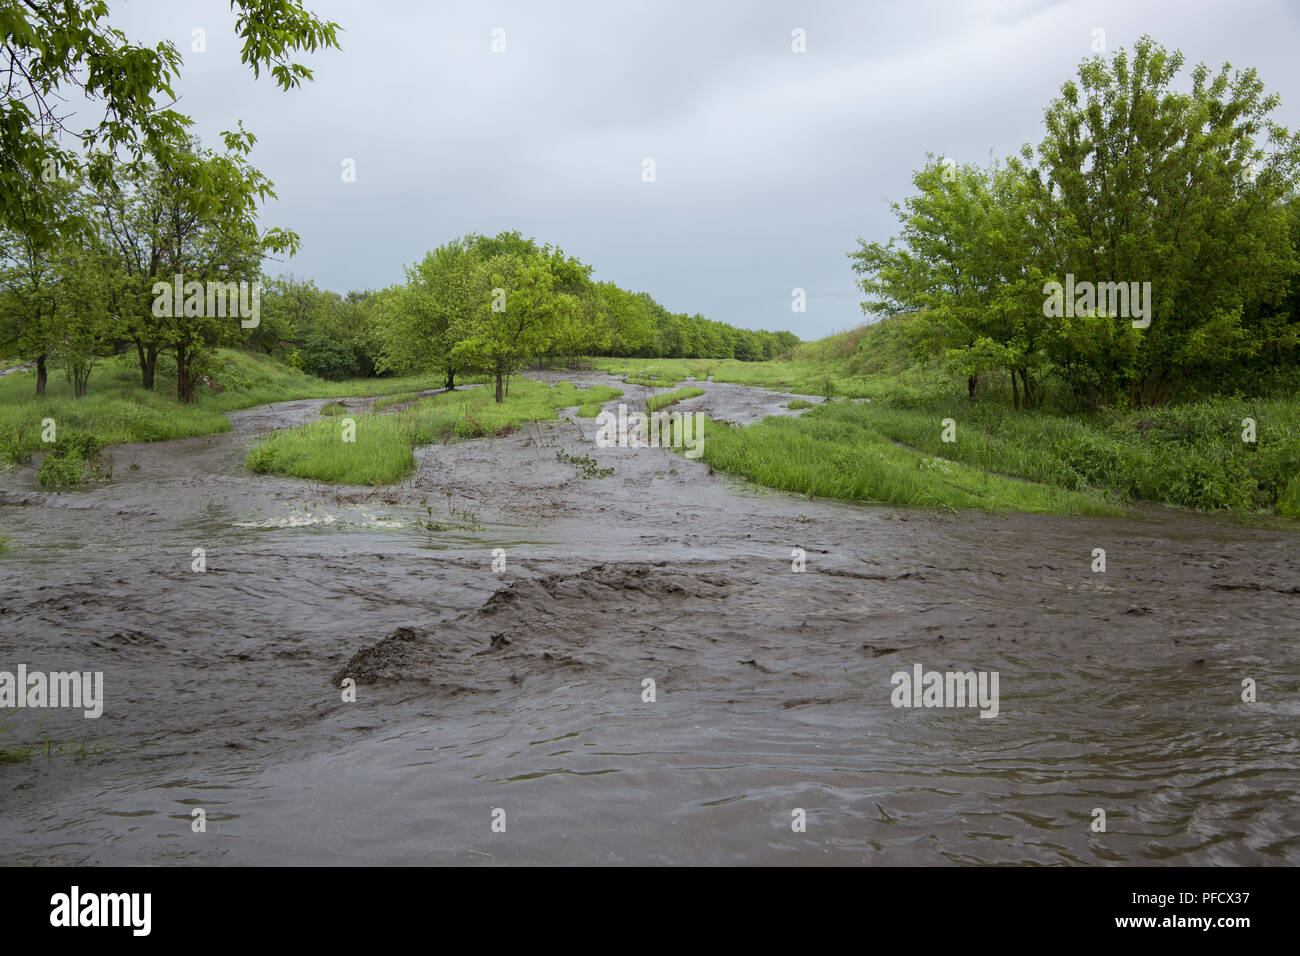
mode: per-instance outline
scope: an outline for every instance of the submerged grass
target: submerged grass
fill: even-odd
[[[675,388],[679,381],[670,378],[661,378],[656,375],[647,373],[642,375],[630,375],[623,378],[623,383],[651,388]]]
[[[419,398],[419,393],[415,392],[402,392],[396,394],[384,396],[376,400],[372,406],[371,411],[377,412],[385,410],[393,406],[405,404],[412,402]]]
[[[394,483],[409,475],[414,467],[413,449],[418,446],[505,434],[527,422],[554,418],[558,409],[604,402],[620,396],[623,392],[602,385],[580,390],[568,381],[549,386],[529,379],[515,379],[504,402],[497,404],[490,388],[472,388],[431,396],[393,413],[353,415],[353,440],[346,442],[343,422],[317,421],[298,428],[276,432],[248,453],[247,466],[254,472],[351,485],[377,485]]]
[[[646,404],[646,411],[653,412],[672,405],[684,400],[700,396],[705,394],[705,390],[695,387],[686,387],[673,392],[654,395],[648,398]]]

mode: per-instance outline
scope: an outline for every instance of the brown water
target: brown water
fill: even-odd
[[[0,559],[0,669],[104,671],[105,716],[92,721],[70,711],[0,711],[0,748],[50,739],[53,754],[0,766],[0,863],[1052,863],[1295,864],[1300,861],[1300,551],[1295,534],[1154,508],[1127,519],[937,513],[812,500],[753,489],[667,450],[596,449],[594,421],[534,425],[505,438],[422,449],[417,479],[379,493],[248,475],[242,456],[259,433],[315,418],[323,401],[300,401],[234,413],[228,435],[113,449],[115,480],[86,490],[46,494],[28,469],[0,477],[0,525],[15,547]],[[892,673],[925,669],[998,671],[1001,713],[891,707]],[[681,407],[742,423],[778,411],[789,396],[708,382],[708,394]],[[554,456],[558,448],[615,468],[613,477],[588,480]],[[360,678],[357,703],[343,703],[334,679],[345,669]],[[432,532],[414,524],[427,510],[454,530]],[[807,573],[791,572],[791,548],[807,549]],[[1242,679],[1257,681],[1259,702],[1241,702]],[[191,832],[192,808],[207,811],[207,833]],[[1107,572],[1092,573],[1092,548],[1107,550]],[[207,572],[190,571],[195,547],[207,549]],[[1107,811],[1107,833],[1091,831],[1095,807]],[[806,810],[807,832],[791,832],[793,809]],[[491,832],[494,807],[506,811],[506,833]],[[506,550],[506,571],[491,571],[493,548]],[[656,681],[656,702],[642,702],[643,679]]]

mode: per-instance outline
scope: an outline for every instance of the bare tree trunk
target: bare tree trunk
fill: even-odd
[[[1010,373],[1013,395],[1014,410],[1019,411],[1021,407],[1020,397],[1017,385],[1015,370],[1013,368]]]
[[[195,400],[193,383],[187,347],[179,342],[176,346],[177,368],[177,390],[179,401],[189,403]]]
[[[45,396],[48,375],[46,364],[46,355],[42,354],[36,360],[36,396]]]
[[[496,371],[495,386],[495,402],[502,403],[504,398],[503,385],[503,372],[499,367]]]
[[[147,346],[137,341],[137,349],[142,378],[142,387],[146,390],[153,390],[155,383],[155,373],[158,354],[158,349],[156,345],[151,344]]]

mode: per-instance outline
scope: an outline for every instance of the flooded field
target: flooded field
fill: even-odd
[[[1294,533],[1152,507],[1126,519],[940,513],[813,500],[748,487],[667,449],[596,448],[594,419],[539,423],[502,438],[420,449],[417,477],[391,489],[338,488],[248,474],[243,456],[260,434],[317,418],[320,399],[232,412],[229,434],[112,449],[113,482],[56,495],[39,487],[32,467],[0,476],[0,521],[14,548],[0,559],[0,670],[104,672],[104,716],[92,721],[69,709],[0,713],[0,749],[49,742],[51,753],[0,765],[0,864],[361,863],[1300,864],[1300,543]],[[924,669],[999,672],[999,715],[985,720],[976,709],[893,707],[891,675]],[[782,411],[790,395],[705,382],[707,393],[678,407],[741,423]],[[590,457],[613,475],[590,479],[556,453]],[[356,703],[343,702],[338,680],[357,679]],[[1093,549],[1106,550],[1106,572],[1093,573]],[[207,832],[192,831],[193,809],[206,812]],[[627,404],[643,403],[646,390],[627,385]],[[1241,701],[1246,678],[1257,686],[1257,703]],[[806,572],[793,572],[794,548],[806,553]],[[591,373],[578,384],[618,381]],[[207,571],[191,570],[201,547]]]

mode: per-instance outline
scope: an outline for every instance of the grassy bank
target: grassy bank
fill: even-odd
[[[871,403],[819,402],[799,418],[774,418],[745,429],[711,429],[704,457],[715,467],[775,488],[823,496],[895,503],[1078,513],[1112,513],[1123,502],[1150,501],[1199,510],[1264,513],[1300,519],[1300,396],[1248,399],[1223,395],[1163,408],[1067,414],[1053,409],[1016,410],[998,391],[982,387],[977,402],[967,400],[965,383],[932,361],[917,361],[910,352],[906,317],[797,346],[785,359],[763,363],[699,360],[596,360],[597,367],[675,378],[696,377],[841,398],[868,397]],[[945,418],[955,423],[955,441],[943,441]],[[1254,441],[1242,440],[1248,419],[1254,422]]]
[[[0,378],[0,464],[27,463],[33,454],[48,448],[41,440],[43,419],[54,418],[58,435],[72,431],[90,433],[100,445],[166,440],[227,431],[230,425],[223,412],[279,401],[309,398],[361,396],[436,387],[441,384],[428,377],[366,379],[332,382],[316,378],[268,358],[232,350],[220,350],[212,377],[223,390],[200,386],[197,403],[183,404],[175,400],[175,382],[161,375],[153,392],[141,389],[138,365],[133,356],[107,358],[95,370],[87,397],[74,399],[69,385],[57,370],[51,373],[44,398],[34,397],[34,374],[19,372]]]
[[[772,488],[816,496],[904,505],[1096,515],[1120,515],[1124,510],[1101,494],[1011,479],[937,456],[930,456],[896,445],[865,417],[866,406],[836,403],[811,410],[800,418],[773,416],[743,429],[708,423],[703,458],[713,467]]]
[[[603,386],[580,390],[566,381],[551,386],[528,379],[514,379],[505,402],[497,405],[489,388],[468,389],[428,397],[389,414],[367,414],[351,417],[355,426],[354,441],[344,441],[345,420],[320,420],[299,428],[276,432],[248,454],[247,464],[252,471],[334,483],[361,485],[389,484],[400,480],[414,471],[413,449],[417,446],[504,434],[528,422],[555,418],[558,409],[603,402],[621,396],[621,391]]]

